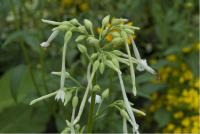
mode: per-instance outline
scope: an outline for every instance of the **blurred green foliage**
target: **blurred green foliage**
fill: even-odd
[[[47,25],[40,23],[42,18],[59,21],[70,19],[75,17],[80,20],[87,18],[92,20],[97,27],[100,23],[99,20],[106,15],[109,14],[114,17],[120,17],[127,18],[134,23],[133,25],[141,27],[141,30],[136,33],[136,42],[143,57],[147,57],[147,59],[160,74],[161,80],[155,80],[155,78],[146,73],[141,74],[137,73],[136,81],[139,97],[133,98],[131,90],[129,95],[130,99],[134,100],[136,106],[147,112],[147,117],[136,117],[140,125],[141,132],[176,132],[198,132],[191,128],[198,129],[199,125],[197,122],[197,127],[191,125],[185,126],[180,124],[176,124],[171,117],[174,113],[167,108],[170,104],[165,104],[164,100],[159,98],[165,97],[172,88],[181,94],[183,89],[185,89],[198,91],[199,87],[199,59],[198,55],[200,47],[198,36],[199,23],[198,0],[100,0],[102,1],[94,0],[29,0],[0,0],[0,25],[1,29],[0,40],[0,105],[0,132],[59,132],[66,126],[65,119],[70,117],[71,106],[64,107],[54,101],[53,98],[30,107],[29,102],[33,99],[52,91],[58,87],[59,83],[59,79],[50,75],[50,71],[59,71],[61,64],[62,37],[58,37],[48,49],[48,53],[38,45],[49,36],[51,28]],[[86,65],[84,57],[80,56],[72,41],[69,50],[67,53],[67,68],[69,72],[84,84],[86,84],[86,78],[84,75],[86,69]],[[105,115],[106,121],[101,118],[95,121],[94,132],[122,132],[121,127],[121,120],[118,112],[113,109],[109,109]],[[111,90],[110,96],[103,106],[110,103],[116,98],[122,97],[119,91],[119,86],[116,80],[114,73],[108,71],[99,81],[104,88],[107,84]],[[171,68],[172,72],[175,70],[180,71],[182,63],[186,66],[190,73],[184,77],[184,70],[175,77],[164,69]],[[178,111],[182,111],[184,114],[183,120],[192,116],[199,116],[198,112],[191,113],[191,110],[186,110],[178,107]],[[127,86],[131,89],[130,78],[125,76]],[[81,122],[86,123],[88,110],[86,111]],[[196,87],[192,84],[187,84],[190,82],[194,83],[194,81],[198,81]],[[200,97],[198,92],[196,96],[193,94],[188,97]],[[114,79],[104,80],[112,75]],[[65,85],[74,85],[70,81]],[[193,102],[185,104],[193,106]],[[169,123],[174,126],[169,129]],[[156,93],[158,99],[154,99]],[[125,68],[124,73],[128,74]],[[175,93],[176,98],[180,97]],[[172,106],[172,108],[177,108],[177,106]],[[191,78],[187,77],[192,74]],[[163,78],[167,74],[167,78]],[[173,81],[169,80],[173,77]],[[159,107],[163,105],[167,107]]]

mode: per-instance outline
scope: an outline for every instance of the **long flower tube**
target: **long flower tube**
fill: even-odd
[[[83,110],[84,109],[87,98],[91,85],[96,72],[96,69],[93,69],[92,73],[88,82],[88,84],[85,92],[81,103],[77,117],[75,119],[73,124],[75,124],[79,121],[82,114]],[[89,69],[89,66],[88,67]]]
[[[139,134],[138,127],[137,123],[136,122],[135,117],[130,104],[126,94],[125,88],[121,74],[122,73],[118,73],[118,76],[120,83],[122,93],[125,104],[126,109],[130,117],[133,124],[132,123],[133,127],[132,125],[133,129],[133,132],[137,134]]]
[[[68,31],[65,36],[66,36],[63,49],[62,61],[61,76],[60,84],[60,88],[56,96],[55,97],[56,100],[62,99],[61,100],[64,104],[65,94],[64,90],[65,76],[65,70],[66,72],[65,65],[65,59],[66,55],[67,47],[68,42],[72,35],[72,32],[70,31]]]
[[[137,92],[135,82],[135,74],[133,65],[131,57],[131,55],[127,40],[125,40],[126,52],[127,50],[130,67],[130,70],[132,82],[132,90],[134,95],[136,96]]]

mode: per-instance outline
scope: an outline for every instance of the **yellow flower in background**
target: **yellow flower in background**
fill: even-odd
[[[62,0],[62,6],[65,7],[70,7],[72,5],[73,1],[74,0]]]
[[[195,46],[195,50],[200,51],[200,43],[197,43]]]
[[[170,56],[169,54],[166,58],[167,60],[171,62],[175,62],[177,59],[176,55],[172,54]]]
[[[183,53],[189,53],[191,50],[191,48],[189,47],[184,47],[182,50]]]
[[[170,122],[167,126],[167,130],[170,131],[174,129],[175,127],[175,125],[171,123]]]
[[[184,115],[182,111],[181,111],[174,113],[174,118],[178,119],[183,117],[183,115]]]
[[[195,80],[194,85],[193,83],[194,88],[198,88],[199,90],[200,86],[200,78],[199,78]]]
[[[190,125],[190,120],[187,118],[186,118],[182,120],[181,123],[184,127],[189,127]]]
[[[89,8],[89,7],[88,3],[84,2],[80,4],[79,7],[82,12],[84,12],[88,10]]]
[[[113,38],[111,34],[109,34],[105,37],[108,42],[111,42]]]

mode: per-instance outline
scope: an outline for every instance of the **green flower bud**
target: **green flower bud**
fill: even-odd
[[[41,19],[43,23],[45,23],[53,25],[60,25],[61,23],[62,22],[50,21],[52,20]]]
[[[130,29],[125,28],[127,29],[124,29],[124,30],[127,34],[131,34],[132,35],[136,33],[132,30]]]
[[[64,42],[66,43],[70,40],[72,36],[72,32],[71,31],[67,31],[64,37]]]
[[[111,34],[113,38],[120,37],[120,33],[118,32],[112,32]]]
[[[85,27],[89,30],[92,30],[93,26],[92,22],[90,20],[86,19],[84,19],[84,23]]]
[[[99,40],[91,36],[90,37],[89,36],[87,40],[89,44],[94,45],[98,45],[99,44]]]
[[[117,50],[114,50],[111,52],[118,56],[120,56],[124,55],[121,51]]]
[[[124,40],[128,40],[128,37],[125,31],[121,31],[121,35],[123,39]]]
[[[109,89],[107,89],[103,91],[102,95],[102,99],[104,99],[108,97],[109,93]]]
[[[102,75],[105,69],[105,65],[102,61],[99,66],[99,70]]]
[[[115,38],[111,41],[111,45],[115,46],[119,46],[119,45],[123,44],[123,39],[121,37],[117,37]]]
[[[93,71],[95,71],[99,68],[99,64],[100,64],[98,60],[96,60],[93,65]]]
[[[87,53],[87,49],[84,45],[78,44],[78,46],[77,46],[79,50],[81,53],[86,54]]]
[[[62,25],[57,26],[59,27],[53,28],[53,31],[57,30],[61,31],[65,31],[69,29],[69,26],[65,25],[62,24]]]
[[[119,18],[121,19],[112,19],[111,23],[113,24],[111,25],[117,25],[125,22],[129,22],[128,21],[127,19],[123,19]]]
[[[91,56],[91,59],[94,60],[97,58],[98,54],[97,53],[93,53]]]
[[[119,68],[119,62],[116,58],[112,58],[112,61],[114,65],[118,68]]]
[[[110,15],[108,15],[104,17],[102,21],[102,26],[106,26],[109,22],[110,18]]]
[[[131,120],[130,119],[127,113],[124,109],[121,109],[120,112],[121,116],[127,120]]]
[[[70,23],[73,25],[78,26],[79,24],[78,20],[77,19],[74,19],[70,20]]]
[[[85,26],[79,26],[78,28],[79,32],[87,34],[87,30],[86,30]]]
[[[73,108],[76,108],[78,104],[78,97],[76,96],[74,96],[72,100],[72,104]]]
[[[107,66],[119,73],[120,73],[122,72],[118,69],[120,68],[118,68],[113,64],[114,63],[109,60],[106,60],[105,63]]]
[[[96,92],[100,90],[100,86],[96,84],[93,88],[94,89],[92,90]]]
[[[86,38],[86,36],[84,35],[79,35],[76,39],[75,41],[78,42],[80,42]]]
[[[108,32],[108,28],[107,26],[105,30],[103,30],[102,35],[103,38]]]

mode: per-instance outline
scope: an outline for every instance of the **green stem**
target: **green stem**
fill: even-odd
[[[45,89],[47,93],[49,93],[47,84],[45,78],[46,78],[45,71],[44,57],[45,55],[44,54],[44,50],[41,50],[41,56],[40,60],[42,68],[42,79],[44,87],[44,89]]]
[[[89,114],[87,126],[87,133],[92,133],[93,123],[93,121],[94,117],[93,119],[94,115],[94,110],[95,102],[96,92],[92,92],[91,101]]]

